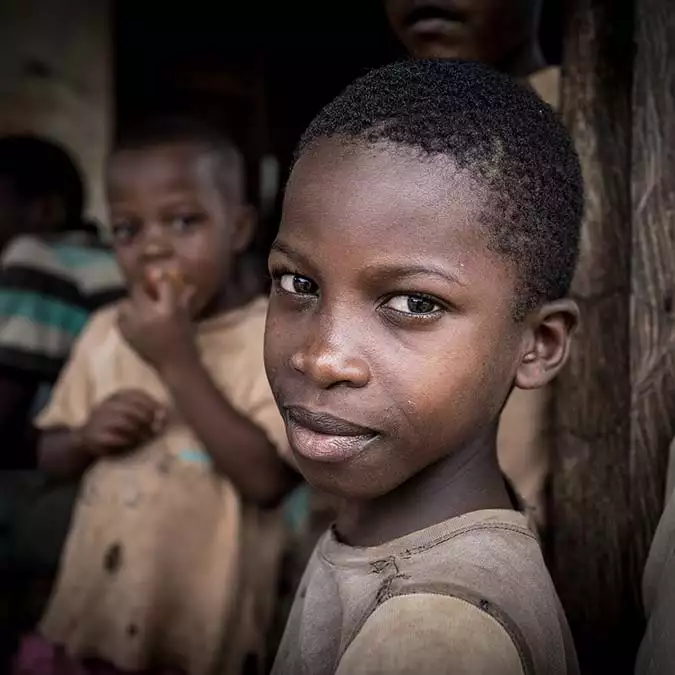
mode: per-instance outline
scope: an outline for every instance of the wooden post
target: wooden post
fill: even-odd
[[[576,141],[586,179],[587,203],[580,263],[572,291],[583,311],[583,324],[573,349],[570,366],[555,386],[552,408],[551,440],[554,451],[551,491],[549,552],[552,571],[571,624],[585,673],[631,673],[643,626],[640,597],[641,574],[651,538],[662,507],[668,446],[675,433],[675,72],[675,17],[669,0],[578,0],[568,16],[563,81],[563,116]]]

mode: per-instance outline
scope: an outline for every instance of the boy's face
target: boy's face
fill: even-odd
[[[385,0],[386,11],[393,29],[410,54],[417,58],[454,58],[474,60],[496,65],[509,57],[512,51],[526,40],[531,40],[536,32],[536,22],[539,0]]]
[[[406,150],[348,148],[331,139],[316,143],[296,164],[287,189],[281,226],[268,263],[274,280],[268,317],[265,352],[267,371],[275,397],[284,416],[294,454],[305,477],[316,486],[347,497],[372,498],[390,491],[424,468],[478,439],[491,429],[536,338],[532,322],[514,322],[515,276],[510,263],[488,250],[480,222],[485,202],[482,187],[443,159],[420,160]]]
[[[226,199],[215,175],[213,158],[200,147],[190,143],[176,143],[118,152],[111,158],[108,175],[108,195],[114,246],[119,264],[130,287],[147,284],[148,274],[159,272],[176,273],[194,292],[190,311],[196,316],[211,308],[225,291],[235,257],[247,244],[249,235],[248,224],[241,206]]]

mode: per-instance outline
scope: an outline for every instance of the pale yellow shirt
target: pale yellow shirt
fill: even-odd
[[[77,656],[96,656],[127,670],[141,670],[154,663],[180,667],[193,675],[239,672],[245,655],[264,651],[265,632],[272,608],[283,536],[279,513],[264,513],[243,502],[233,485],[224,477],[215,473],[200,443],[172,406],[169,394],[154,370],[139,358],[119,334],[115,307],[97,313],[83,333],[38,423],[42,429],[81,426],[100,402],[121,389],[140,389],[169,408],[169,427],[157,438],[127,455],[100,459],[85,475],[61,563],[56,588],[40,627],[45,636]],[[230,403],[262,428],[283,454],[288,451],[285,429],[269,388],[263,365],[263,341],[266,301],[260,298],[248,306],[202,323],[198,328],[197,341],[205,367]]]

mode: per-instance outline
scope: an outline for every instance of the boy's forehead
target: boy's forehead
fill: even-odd
[[[183,184],[181,185],[194,184],[213,180],[214,174],[213,158],[206,148],[195,143],[182,142],[150,145],[146,147],[123,149],[116,151],[109,160],[107,175],[109,186],[123,188],[140,182],[160,185]]]
[[[300,157],[294,168],[287,188],[282,225],[283,229],[336,230],[363,241],[394,237],[413,241],[422,237],[429,242],[445,241],[450,233],[478,234],[490,194],[486,187],[472,177],[467,171],[459,170],[447,156],[428,156],[406,147],[386,143],[367,145],[329,139],[316,142]]]
[[[304,266],[302,272],[340,280],[340,284],[364,283],[406,270],[442,270],[449,276],[476,287],[499,285],[511,292],[514,281],[514,267],[491,247],[489,230],[485,224],[488,190],[466,172],[458,170],[446,157],[425,157],[407,149],[359,146],[339,148],[332,142],[321,141],[304,153],[294,167],[287,190],[277,248]]]

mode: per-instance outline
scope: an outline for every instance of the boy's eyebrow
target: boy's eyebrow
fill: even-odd
[[[450,283],[462,286],[467,286],[466,282],[461,279],[450,271],[440,266],[433,264],[403,264],[401,265],[385,265],[381,267],[371,267],[367,270],[370,275],[385,277],[402,277],[420,275],[431,275],[439,277]]]
[[[467,286],[466,282],[461,279],[450,271],[436,264],[431,263],[427,264],[412,264],[394,264],[378,266],[369,266],[364,270],[369,276],[373,277],[390,278],[420,275],[433,275],[441,278],[450,283],[462,286]],[[305,256],[288,245],[281,241],[276,240],[272,245],[271,250],[277,251],[289,257],[297,260],[304,265],[309,265],[309,261]]]
[[[309,261],[307,257],[287,244],[279,240],[275,240],[272,245],[270,251],[276,251],[296,260],[305,265],[309,266]]]

